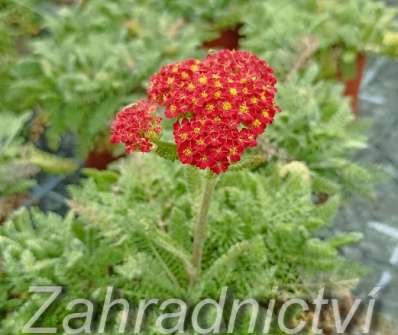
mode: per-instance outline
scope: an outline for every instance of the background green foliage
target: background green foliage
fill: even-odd
[[[22,204],[27,198],[27,193],[36,183],[34,177],[40,170],[54,174],[70,174],[74,172],[78,169],[78,164],[74,160],[61,157],[45,152],[35,147],[27,141],[24,132],[24,128],[29,120],[29,115],[26,114],[18,115],[10,113],[3,113],[0,128],[0,223],[7,218],[8,214],[13,211],[14,207]]]
[[[397,11],[391,8],[387,9],[384,3],[380,1],[356,0],[338,0],[334,1],[322,0],[300,0],[296,1],[283,0],[279,1],[248,1],[245,14],[242,18],[243,24],[241,31],[244,36],[241,47],[252,51],[268,60],[283,78],[294,65],[302,52],[308,48],[306,42],[309,38],[316,46],[312,56],[313,60],[321,63],[321,70],[320,77],[335,79],[337,71],[342,70],[347,77],[354,75],[352,69],[356,59],[357,53],[368,52],[374,52],[397,55],[397,46],[392,47],[382,43],[387,30],[397,30],[396,23],[394,21]]]
[[[379,2],[367,0],[331,1],[315,0],[283,1],[178,1],[87,1],[66,3],[31,0],[19,1],[9,0],[4,3],[3,15],[5,19],[0,28],[6,36],[3,48],[9,50],[1,56],[0,70],[8,80],[2,79],[0,91],[4,91],[0,111],[23,112],[35,110],[48,116],[50,125],[47,134],[53,147],[57,147],[60,139],[67,131],[75,135],[80,157],[84,157],[88,151],[107,142],[109,125],[113,116],[121,107],[144,94],[149,76],[161,66],[169,62],[204,55],[206,50],[200,48],[203,42],[217,36],[221,29],[241,26],[240,47],[254,52],[274,66],[281,81],[289,73],[309,43],[316,46],[312,60],[321,64],[319,76],[335,78],[338,69],[349,75],[355,61],[357,52],[372,51],[398,54],[395,47],[383,45],[383,36],[387,31],[395,29],[393,21],[395,11],[388,9]],[[34,34],[33,38],[26,40],[28,34]]]
[[[0,95],[2,98],[0,101],[0,112],[10,112],[9,106],[5,101],[6,94],[12,81],[11,74],[12,69],[20,56],[27,52],[26,47],[27,40],[38,34],[40,27],[40,16],[30,6],[26,7],[27,2],[4,1],[0,1],[0,57]],[[30,5],[36,6],[41,1],[29,1]]]
[[[22,59],[13,70],[13,81],[9,88],[7,99],[18,102],[18,109],[23,110],[37,108],[44,113],[49,114],[51,126],[48,134],[54,146],[64,132],[71,132],[76,135],[80,153],[83,157],[96,143],[96,136],[107,137],[110,120],[118,109],[144,93],[147,79],[160,65],[178,58],[194,57],[197,53],[195,49],[200,43],[200,35],[194,25],[185,26],[181,18],[168,12],[157,13],[150,15],[150,7],[139,4],[135,1],[116,1],[109,2],[91,1],[78,6],[62,7],[55,12],[43,13],[43,34],[30,43],[31,55]]]
[[[357,120],[351,111],[348,98],[342,97],[343,86],[329,81],[316,81],[320,69],[316,65],[306,68],[302,75],[293,77],[289,82],[279,85],[279,103],[283,112],[276,119],[273,125],[268,129],[260,142],[260,148],[266,153],[271,148],[277,148],[278,159],[289,160],[293,159],[305,162],[311,170],[315,185],[316,191],[326,193],[339,191],[345,195],[358,193],[367,194],[371,192],[372,180],[375,172],[360,166],[352,160],[352,156],[359,150],[366,148],[366,140],[365,131],[368,127],[366,120]]]
[[[5,197],[15,193],[24,191],[30,188],[34,183],[35,181],[28,179],[37,172],[37,168],[26,158],[26,150],[24,150],[23,138],[20,136],[20,132],[27,120],[27,115],[16,116],[11,114],[6,114],[2,113],[2,121],[0,128],[0,196]]]

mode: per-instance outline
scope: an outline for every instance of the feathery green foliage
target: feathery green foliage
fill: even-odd
[[[267,154],[276,155],[278,159],[287,161],[294,160],[305,162],[310,169],[314,180],[314,187],[316,192],[333,193],[340,192],[345,195],[358,193],[370,194],[375,179],[369,168],[364,167],[353,161],[353,155],[359,150],[366,148],[367,144],[367,138],[364,134],[368,126],[365,119],[359,120],[355,118],[350,109],[348,98],[342,97],[342,85],[326,81],[317,82],[316,78],[319,72],[318,66],[309,67],[302,75],[295,76],[288,82],[280,83],[279,88],[279,103],[282,111],[260,141],[260,150]]]
[[[39,106],[41,111],[49,115],[51,125],[48,135],[55,147],[60,136],[66,132],[72,132],[78,137],[78,149],[83,156],[96,144],[97,137],[103,137],[112,117],[122,104],[126,104],[144,92],[147,79],[159,66],[172,60],[195,56],[197,53],[196,49],[200,43],[200,34],[194,25],[184,26],[183,21],[171,13],[163,12],[156,15],[150,14],[150,7],[132,0],[107,2],[92,1],[82,4],[59,8],[55,13],[45,14],[43,26],[47,33],[31,42],[32,55],[22,59],[13,70],[14,80],[6,97],[11,101],[18,99],[18,108],[24,110]]]
[[[37,172],[37,168],[24,157],[23,141],[20,135],[20,133],[27,119],[27,115],[18,116],[11,114],[2,114],[2,120],[0,128],[0,196],[3,197],[11,195],[11,194],[24,191],[34,185],[33,181],[28,178]]]
[[[36,184],[33,178],[40,170],[55,174],[69,174],[74,172],[78,169],[78,165],[75,160],[60,157],[43,151],[26,142],[23,136],[24,127],[28,121],[29,115],[25,114],[21,115],[17,115],[10,113],[3,113],[0,128],[0,221],[3,221],[14,208],[20,206],[26,192]]]
[[[0,237],[2,282],[8,292],[2,297],[0,313],[7,316],[1,327],[4,334],[20,327],[41,300],[40,296],[27,294],[29,285],[54,283],[65,287],[65,294],[55,309],[42,320],[47,325],[60,325],[65,312],[65,304],[73,298],[84,297],[99,302],[103,301],[107,286],[114,286],[123,297],[135,302],[142,298],[181,298],[193,303],[204,297],[218,297],[223,286],[229,286],[237,298],[253,297],[265,302],[271,298],[283,299],[287,296],[309,295],[319,287],[343,280],[355,279],[358,273],[346,270],[348,262],[338,255],[338,248],[352,240],[348,239],[319,240],[316,236],[316,231],[329,223],[339,205],[338,196],[321,205],[313,205],[310,173],[303,163],[300,170],[288,166],[272,167],[267,176],[250,172],[230,172],[222,176],[216,188],[209,215],[209,233],[205,245],[202,272],[199,282],[190,290],[188,286],[193,221],[201,184],[200,173],[180,167],[175,163],[150,156],[136,155],[119,163],[115,171],[95,172],[83,185],[72,188],[71,212],[63,219],[53,214],[45,215],[35,211],[24,210],[18,213],[2,228]]]
[[[268,60],[276,70],[280,77],[284,78],[297,63],[312,60],[320,63],[322,72],[319,77],[335,79],[340,70],[345,77],[352,77],[356,58],[358,53],[373,52],[396,56],[398,55],[398,44],[387,44],[385,38],[387,32],[392,31],[398,32],[398,28],[394,18],[397,14],[396,9],[388,8],[382,1],[356,0],[338,0],[334,1],[322,0],[300,0],[296,1],[283,0],[279,1],[248,1],[242,19],[243,26],[241,31],[244,36],[240,46],[255,53]]]
[[[13,0],[5,0],[0,2],[0,79],[0,95],[2,98],[0,101],[0,112],[11,112],[12,107],[5,100],[5,96],[9,86],[12,82],[12,70],[19,57],[23,54],[27,52],[27,46],[28,40],[39,33],[40,29],[40,15],[37,10],[39,6],[43,1],[41,0],[23,0],[19,1]]]

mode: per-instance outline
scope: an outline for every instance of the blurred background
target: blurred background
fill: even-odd
[[[365,297],[375,285],[382,287],[380,303],[377,308],[387,318],[394,319],[398,314],[398,135],[398,30],[397,17],[398,1],[348,0],[283,0],[273,1],[219,0],[172,1],[132,0],[103,1],[97,0],[0,0],[0,196],[0,220],[3,224],[19,208],[38,208],[45,213],[67,214],[70,209],[69,187],[83,182],[98,171],[105,171],[112,162],[124,159],[123,149],[109,144],[109,127],[116,112],[124,105],[145,95],[150,75],[158,70],[160,66],[186,58],[203,57],[213,50],[226,48],[248,50],[267,60],[273,67],[280,83],[280,105],[285,114],[258,146],[278,164],[293,160],[304,161],[314,179],[314,204],[322,204],[337,194],[342,199],[340,208],[332,223],[319,234],[324,237],[360,232],[364,238],[356,244],[345,247],[342,252],[347,258],[365,265],[367,269],[355,293]],[[164,135],[171,136],[170,128]]]
[[[359,117],[367,117],[372,120],[372,127],[370,131],[369,147],[356,158],[360,161],[377,164],[382,166],[387,178],[378,185],[376,198],[372,201],[367,201],[356,199],[353,204],[344,207],[336,220],[336,228],[342,231],[360,231],[364,233],[364,238],[360,245],[347,250],[347,256],[368,265],[370,271],[363,280],[362,293],[367,295],[374,286],[382,286],[382,301],[379,308],[393,318],[398,314],[398,271],[398,198],[398,155],[397,148],[398,138],[395,130],[398,123],[397,102],[398,82],[398,63],[381,57],[373,57],[368,64],[365,71],[365,76],[361,86]]]

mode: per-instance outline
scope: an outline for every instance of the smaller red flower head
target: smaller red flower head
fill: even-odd
[[[134,152],[135,151],[148,152],[153,148],[153,144],[150,142],[154,139],[159,138],[161,130],[160,126],[161,118],[155,115],[157,105],[144,100],[140,100],[133,104],[126,106],[117,114],[115,119],[112,124],[111,135],[111,142],[115,144],[124,144],[128,153]]]

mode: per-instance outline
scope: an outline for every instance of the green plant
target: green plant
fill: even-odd
[[[342,97],[343,85],[322,81],[317,81],[319,68],[315,65],[304,71],[302,75],[292,77],[290,81],[279,84],[279,102],[282,111],[272,126],[266,132],[261,142],[260,151],[268,155],[275,155],[279,161],[299,160],[306,163],[311,171],[314,182],[315,191],[323,193],[336,192],[346,195],[353,194],[370,194],[375,180],[375,174],[371,167],[364,167],[353,161],[352,157],[359,150],[366,148],[367,144],[367,138],[364,134],[368,126],[367,120],[355,118],[350,109],[348,98]]]
[[[18,59],[22,54],[27,53],[27,46],[28,40],[39,33],[41,28],[40,15],[38,9],[43,1],[41,0],[16,1],[12,0],[5,0],[0,3],[0,33],[1,37],[0,42],[0,94],[3,98],[0,102],[0,112],[11,112],[10,106],[4,99],[9,86],[12,82],[12,69]]]
[[[103,2],[91,1],[83,4],[57,8],[55,13],[45,14],[43,19],[46,34],[33,40],[31,44],[32,54],[22,59],[13,71],[14,81],[5,97],[11,102],[18,101],[18,108],[23,110],[35,108],[49,115],[51,126],[48,131],[48,136],[54,147],[65,132],[71,132],[77,137],[79,153],[81,157],[94,148],[98,140],[107,142],[109,121],[120,106],[145,93],[147,76],[167,61],[197,54],[196,48],[200,45],[200,34],[194,25],[187,26],[184,21],[171,13],[165,12],[153,13],[150,6],[132,1]]]
[[[10,114],[3,114],[0,130],[0,189],[2,220],[5,218],[3,216],[8,212],[6,208],[9,204],[11,196],[25,191],[34,185],[34,181],[30,177],[38,172],[38,170],[36,166],[26,159],[24,159],[22,138],[20,136],[20,132],[24,124],[27,120],[27,115],[17,117],[17,116]]]
[[[298,60],[303,62],[313,58],[321,64],[321,77],[335,79],[338,71],[343,71],[344,75],[351,77],[357,54],[367,52],[375,52],[397,56],[397,45],[385,43],[385,36],[390,31],[396,31],[397,27],[394,18],[397,13],[395,9],[387,7],[383,2],[368,0],[343,0],[339,1],[311,0],[291,1],[283,0],[281,1],[249,1],[245,10],[246,15],[242,17],[243,24],[242,31],[244,37],[241,42],[241,47],[252,51],[268,60],[277,69],[280,76],[284,77],[288,75],[290,70],[295,67]],[[303,54],[307,56],[307,59],[301,60]],[[309,38],[313,42],[308,45]]]
[[[222,0],[221,1],[215,0],[195,0],[191,1],[177,0],[170,0],[172,1],[165,2],[153,1],[153,5],[163,10],[171,11],[183,17],[188,21],[199,21],[201,25],[201,28],[211,34],[206,39],[216,35],[218,31],[217,30],[233,27],[239,23],[242,16],[242,9],[247,1],[241,0],[234,0],[230,1]]]
[[[179,297],[193,303],[202,297],[217,297],[223,285],[232,287],[236,297],[254,297],[262,301],[275,297],[283,300],[288,296],[309,295],[323,285],[338,285],[339,280],[353,280],[358,275],[337,252],[338,241],[349,243],[357,239],[357,235],[336,237],[330,240],[319,240],[315,232],[329,223],[338,205],[338,196],[321,205],[314,205],[311,198],[311,177],[303,164],[300,173],[288,166],[271,168],[267,177],[245,171],[227,173],[221,176],[214,193],[209,214],[209,233],[204,245],[201,278],[190,288],[189,281],[193,228],[198,206],[198,199],[203,185],[201,173],[193,168],[182,168],[175,163],[151,156],[136,155],[120,162],[116,170],[100,172],[93,170],[86,171],[90,177],[82,186],[72,188],[71,212],[63,219],[53,214],[45,215],[35,211],[29,214],[26,210],[18,213],[1,229],[0,246],[2,253],[1,267],[3,282],[8,289],[1,303],[0,313],[7,315],[2,325],[2,334],[14,334],[42,302],[42,296],[26,294],[30,285],[56,283],[65,287],[65,294],[55,309],[48,313],[42,321],[46,326],[53,325],[59,326],[64,315],[66,302],[78,296],[99,301],[104,298],[107,286],[117,287],[120,296],[136,302],[141,298],[155,297],[160,298]]]
[[[14,208],[19,206],[26,196],[25,192],[35,185],[35,181],[32,177],[37,174],[40,170],[52,173],[61,174],[67,174],[76,171],[78,167],[77,163],[72,160],[55,156],[40,150],[27,143],[22,135],[24,128],[29,118],[28,114],[21,115],[9,114],[3,113],[0,129],[0,211],[1,209],[0,221],[3,221]]]
[[[47,326],[60,326],[67,312],[66,303],[75,298],[87,298],[99,304],[103,301],[108,285],[117,288],[116,296],[125,298],[135,303],[142,298],[181,298],[193,304],[204,297],[217,298],[222,287],[231,287],[236,298],[257,298],[263,304],[273,297],[282,302],[289,297],[303,296],[309,299],[318,288],[354,283],[362,271],[339,254],[340,248],[361,238],[359,234],[343,234],[327,239],[319,238],[319,231],[331,223],[344,195],[367,190],[370,173],[350,160],[353,152],[366,146],[362,130],[354,120],[347,103],[341,96],[342,86],[317,80],[323,76],[315,63],[303,70],[294,58],[297,53],[297,42],[307,37],[306,26],[314,17],[310,5],[316,2],[289,2],[280,10],[277,2],[253,1],[235,6],[252,6],[244,22],[244,45],[265,55],[275,64],[280,64],[279,75],[287,80],[280,83],[278,103],[282,110],[256,149],[217,178],[210,173],[178,165],[179,153],[174,144],[160,141],[155,119],[150,117],[144,133],[140,127],[136,135],[152,143],[148,148],[165,159],[135,154],[106,171],[86,170],[87,179],[71,189],[70,211],[64,218],[52,213],[44,214],[35,209],[20,209],[0,229],[0,330],[4,335],[20,333],[23,326],[46,298],[41,295],[27,293],[32,285],[57,284],[66,288],[59,303],[39,322]],[[51,116],[50,135],[53,145],[67,131],[79,136],[80,155],[84,154],[94,146],[97,138],[107,138],[108,122],[119,106],[145,93],[147,76],[168,60],[202,53],[197,49],[208,32],[197,34],[198,24],[211,23],[213,13],[194,10],[190,16],[189,6],[199,6],[200,1],[187,4],[175,1],[176,12],[155,16],[148,5],[152,2],[121,1],[113,2],[85,1],[80,4],[58,8],[54,17],[46,14],[44,21],[48,34],[36,39],[31,45],[33,53],[22,60],[12,71],[15,81],[7,94],[8,104],[18,100],[21,110],[35,108]],[[255,16],[265,8],[271,29],[255,40]],[[29,159],[37,166],[51,162],[48,156],[28,146]],[[337,40],[319,41],[310,37],[312,51],[332,46]],[[278,20],[284,12],[295,24],[290,26]],[[312,26],[312,32],[321,35],[322,20]],[[224,15],[231,24],[235,19],[227,13],[214,13],[214,18]],[[109,327],[108,334],[117,334],[116,322]],[[269,52],[259,42],[261,36],[268,42]],[[26,146],[19,140],[12,153]],[[322,193],[328,194],[321,202],[313,197]],[[156,329],[149,328],[146,334],[157,334]],[[218,9],[229,4],[213,3]],[[170,124],[165,135],[171,140]],[[339,22],[340,11],[333,22]],[[182,115],[190,121],[193,115]],[[10,131],[11,120],[4,131]],[[273,334],[282,333],[275,327]]]
[[[270,156],[247,154],[241,157],[248,148],[255,146],[257,138],[273,120],[279,110],[275,101],[275,78],[266,62],[249,53],[224,50],[210,55],[203,60],[189,60],[169,65],[152,76],[148,97],[128,106],[118,113],[112,125],[112,141],[124,144],[127,152],[152,151],[161,157],[135,155],[121,162],[117,171],[86,170],[89,179],[81,185],[71,188],[70,211],[65,219],[34,212],[30,215],[23,211],[11,218],[0,233],[4,282],[7,292],[3,299],[3,313],[7,315],[4,326],[4,333],[19,329],[22,323],[42,299],[36,294],[21,296],[34,283],[57,283],[66,289],[66,298],[87,297],[99,303],[109,285],[118,287],[120,295],[134,302],[152,297],[160,299],[181,298],[191,306],[206,297],[216,298],[224,286],[230,288],[236,298],[255,298],[264,304],[274,297],[283,302],[287,297],[305,296],[309,300],[313,291],[325,286],[339,285],[340,281],[355,281],[358,275],[353,266],[337,253],[339,248],[361,238],[358,234],[335,236],[329,240],[316,237],[317,232],[331,221],[339,205],[339,190],[329,191],[326,201],[314,203],[311,172],[305,163],[297,161],[269,160],[259,173],[250,171]],[[281,141],[288,148],[297,146],[283,129],[291,125],[295,138],[302,133],[312,135],[320,145],[327,140],[333,143],[346,132],[338,133],[332,121],[320,132],[311,133],[303,119],[319,121],[317,103],[315,98],[309,115],[304,113],[290,125],[280,124]],[[161,142],[161,118],[155,114],[159,105],[165,105],[165,115],[174,121],[173,143]],[[65,299],[42,320],[47,326],[59,326],[67,311]],[[323,121],[328,121],[342,110],[330,108],[330,115],[324,115]],[[307,154],[315,144],[309,141],[299,148]],[[331,133],[326,139],[320,135],[330,127]],[[64,226],[60,236],[56,233],[58,224]],[[309,73],[302,84],[313,81]],[[285,122],[291,121],[291,114],[286,114]],[[238,90],[245,94],[245,98],[238,97]],[[337,156],[342,153],[337,149],[332,155]]]

